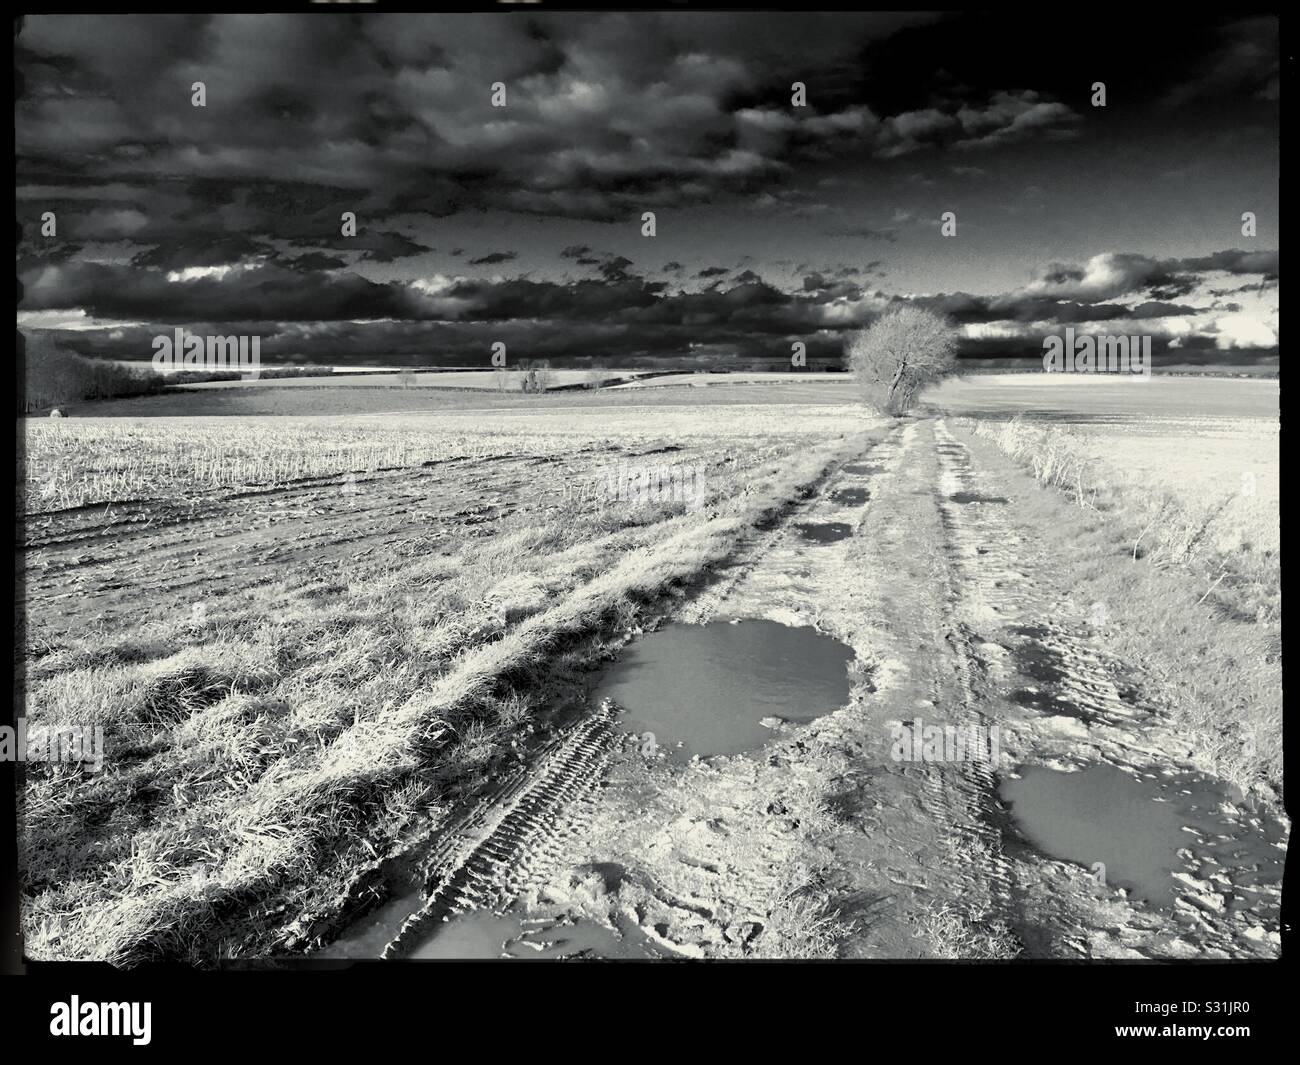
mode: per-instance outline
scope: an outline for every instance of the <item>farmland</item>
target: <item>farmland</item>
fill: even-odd
[[[100,774],[58,764],[28,767],[23,836],[25,930],[31,956],[222,963],[271,957],[351,957],[521,951],[527,925],[552,946],[580,928],[597,954],[714,957],[1272,957],[1285,823],[1280,812],[1280,596],[1276,583],[1276,385],[1217,381],[1212,403],[1177,380],[1157,393],[995,390],[984,382],[945,384],[916,416],[895,420],[866,413],[843,383],[768,383],[526,396],[404,390],[232,387],[105,402],[68,419],[24,422],[20,570],[27,717],[34,727],[101,726],[108,756]],[[843,705],[763,725],[763,736],[714,753],[645,743],[596,693],[606,670],[658,633],[695,639],[730,621],[812,632],[838,642],[849,663]],[[1049,827],[1008,822],[998,787],[1064,771],[1117,771],[1160,802],[1180,802],[1198,837],[1131,889],[1094,884],[1086,855],[1058,851]],[[1188,507],[1241,483],[1239,459],[1257,476],[1248,536],[1184,549],[1141,529],[1166,490]],[[891,756],[900,727],[919,720],[951,728],[1002,729],[998,764],[910,761]],[[690,470],[703,494],[610,495],[610,470]],[[1086,500],[1034,458],[1057,449],[1089,458]],[[1192,491],[1178,471],[1226,462]],[[444,913],[438,883],[456,884],[461,901]]]

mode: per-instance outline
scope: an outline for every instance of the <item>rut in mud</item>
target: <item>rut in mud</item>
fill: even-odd
[[[382,957],[395,959],[410,951],[433,925],[456,914],[479,909],[499,909],[511,901],[528,882],[546,871],[546,862],[562,846],[565,838],[585,826],[580,811],[601,777],[611,749],[613,705],[606,701],[595,714],[568,729],[539,757],[531,771],[480,803],[458,828],[448,833],[433,855],[423,894],[427,900],[418,912],[407,919],[396,936],[383,948]]]

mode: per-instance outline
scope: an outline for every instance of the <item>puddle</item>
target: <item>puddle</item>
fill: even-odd
[[[455,917],[431,933],[409,956],[416,960],[469,960],[503,958],[521,960],[549,960],[590,958],[611,959],[648,959],[662,956],[640,930],[630,925],[615,929],[587,919],[561,918],[528,918],[517,912],[493,913],[489,911],[476,911]]]
[[[855,658],[851,647],[810,627],[791,627],[767,619],[737,622],[715,621],[703,625],[673,624],[635,640],[605,671],[590,696],[595,703],[610,697],[624,710],[618,724],[635,734],[653,733],[656,745],[674,761],[685,761],[692,755],[735,754],[761,746],[777,733],[760,722],[773,717],[800,724],[845,706],[849,695],[848,668]]]
[[[617,928],[567,915],[530,916],[522,906],[512,907],[502,914],[482,909],[454,916],[451,920],[439,924],[405,957],[422,960],[484,960],[488,959],[551,960],[590,958],[611,959],[650,959],[664,956],[637,926],[622,921]],[[314,954],[315,959],[377,959],[400,925],[403,918],[418,909],[419,897],[414,895],[388,903],[357,928]]]
[[[981,504],[985,503],[1004,504],[1008,502],[1007,498],[995,496],[986,496],[978,493],[966,491],[960,491],[949,496],[950,501],[962,504]]]
[[[1056,694],[1032,689],[1016,689],[1008,697],[1008,701],[1027,709],[1050,715],[1073,717],[1090,724],[1096,716],[1086,711],[1067,698]]]
[[[845,488],[833,492],[830,497],[833,502],[846,505],[861,505],[871,497],[868,488]]]
[[[881,472],[882,468],[873,464],[863,463],[846,464],[843,468],[843,472],[856,475],[873,475]]]
[[[1017,672],[1023,676],[1046,685],[1056,685],[1067,679],[1068,675],[1059,653],[1039,643],[1022,643],[1011,648],[1012,661]]]
[[[849,524],[842,522],[822,522],[820,523],[796,523],[796,527],[803,539],[817,543],[831,543],[846,539],[851,535],[852,530]]]
[[[1273,908],[1257,888],[1261,884],[1281,884],[1283,851],[1275,845],[1285,837],[1277,823],[1242,823],[1221,812],[1222,804],[1234,801],[1227,786],[1204,776],[1184,772],[1171,777],[1148,775],[1139,777],[1102,763],[1074,773],[1031,766],[1020,771],[1022,776],[1004,780],[999,790],[1020,829],[1033,845],[1048,855],[1093,869],[1095,863],[1104,863],[1107,885],[1129,889],[1130,894],[1162,909],[1172,909],[1176,895],[1189,893],[1189,887],[1175,879],[1173,873],[1190,869],[1197,877],[1206,868],[1217,870],[1220,879],[1207,884],[1201,894],[1214,895],[1226,910]],[[1186,862],[1177,853],[1187,847],[1195,853],[1195,864]]]

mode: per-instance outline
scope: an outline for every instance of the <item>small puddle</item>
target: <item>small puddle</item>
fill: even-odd
[[[808,541],[823,544],[837,542],[848,538],[852,532],[851,526],[843,522],[823,522],[819,523],[795,523],[802,538]]]
[[[882,468],[873,464],[863,463],[852,463],[842,467],[843,472],[856,475],[873,475],[881,472]]]
[[[1042,644],[1034,642],[1028,642],[1011,647],[1011,653],[1016,671],[1023,676],[1047,685],[1056,685],[1067,679],[1068,673],[1064,666],[1062,656],[1054,650]]]
[[[948,498],[953,502],[963,504],[1005,504],[1009,501],[1004,497],[983,495],[979,493],[967,491],[960,491],[953,494]]]
[[[406,957],[422,960],[484,960],[488,959],[551,960],[590,958],[611,959],[651,959],[665,956],[634,923],[619,921],[618,928],[570,915],[531,915],[518,903],[501,914],[488,910],[477,910],[457,915],[435,926]],[[390,902],[358,926],[313,955],[314,959],[376,959],[400,926],[403,918],[416,911],[421,903],[417,894]]]
[[[831,501],[846,505],[860,505],[866,502],[870,497],[870,491],[866,488],[844,488],[831,493]]]
[[[850,687],[848,668],[856,656],[849,646],[810,627],[792,627],[768,620],[746,620],[737,622],[713,621],[703,625],[675,623],[635,640],[604,672],[592,692],[593,703],[610,697],[624,711],[619,724],[638,735],[653,733],[654,743],[674,761],[686,761],[693,755],[735,754],[761,746],[775,735],[775,730],[761,723],[768,718],[802,724],[847,704]]]
[[[1182,773],[1172,777],[1145,775],[1140,778],[1104,763],[1072,773],[1032,766],[1021,770],[1018,778],[1006,778],[999,789],[1019,828],[1035,847],[1054,858],[1075,862],[1091,870],[1102,862],[1108,886],[1127,888],[1131,894],[1165,910],[1173,907],[1175,897],[1190,888],[1173,877],[1175,872],[1194,868],[1199,879],[1216,874],[1201,894],[1214,895],[1225,910],[1257,907],[1263,899],[1256,885],[1281,882],[1283,851],[1274,844],[1284,838],[1282,827],[1271,822],[1242,823],[1222,812],[1221,805],[1233,802],[1227,786],[1200,774]],[[1177,851],[1187,848],[1196,856],[1187,862]]]
[[[412,951],[410,958],[421,960],[469,960],[503,958],[520,960],[597,959],[648,959],[662,956],[640,930],[629,924],[617,929],[590,920],[565,917],[555,919],[526,917],[510,910],[500,914],[480,910],[456,916],[431,933],[430,937]]]
[[[1033,689],[1022,688],[1014,690],[1007,698],[1011,702],[1024,708],[1051,715],[1073,717],[1090,724],[1097,716],[1085,710],[1066,697],[1054,693]]]

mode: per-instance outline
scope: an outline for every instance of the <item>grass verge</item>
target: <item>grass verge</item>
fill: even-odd
[[[1011,459],[1008,481],[1019,482],[1018,514],[1045,536],[1060,580],[1094,620],[1096,635],[1119,660],[1136,670],[1143,696],[1189,736],[1192,761],[1241,788],[1276,798],[1282,787],[1281,593],[1279,552],[1268,545],[1277,535],[1267,527],[1269,510],[1222,500],[1189,501],[1155,488],[1146,492],[1101,476],[1087,461],[1091,453],[1075,434],[1056,428],[1042,429],[1012,422],[967,421],[956,426],[971,434],[970,446],[989,462],[995,449]],[[1043,492],[1034,486],[1052,486],[1060,491]]]

